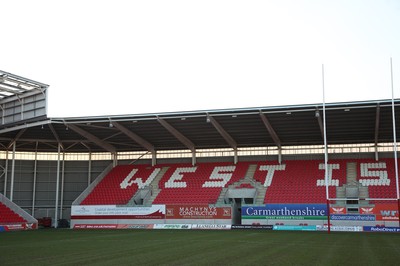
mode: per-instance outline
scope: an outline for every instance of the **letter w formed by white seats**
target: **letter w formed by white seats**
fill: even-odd
[[[137,179],[131,180],[136,173],[137,173],[138,169],[133,169],[120,184],[121,189],[125,189],[134,184],[135,183],[137,184],[139,189],[141,189],[151,184],[151,183],[157,175],[160,172],[161,168],[155,168],[151,174],[144,183],[143,180],[145,178],[139,177],[135,178]]]

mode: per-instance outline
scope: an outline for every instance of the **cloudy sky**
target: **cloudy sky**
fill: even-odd
[[[220,0],[148,0],[144,1],[104,0],[72,0],[66,1],[44,0],[0,0],[1,7],[0,26],[0,69],[50,85],[48,108],[48,116],[55,117],[127,114],[267,106],[318,103],[322,103],[322,64],[325,70],[326,102],[360,101],[391,98],[390,57],[393,61],[395,97],[400,97],[400,0],[338,0],[332,1],[292,0],[230,1]]]

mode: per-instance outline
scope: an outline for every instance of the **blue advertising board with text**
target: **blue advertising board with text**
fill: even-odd
[[[327,206],[324,204],[267,204],[263,206],[242,206],[242,219],[274,219],[291,220],[289,219],[298,220],[323,220],[327,219]]]

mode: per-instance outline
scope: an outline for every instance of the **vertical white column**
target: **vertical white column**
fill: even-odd
[[[194,149],[192,152],[192,164],[193,166],[196,165],[196,153]]]
[[[152,166],[155,166],[156,164],[156,151],[154,151],[156,150],[152,151]]]
[[[8,159],[9,153],[7,149],[6,153],[5,168],[5,173],[4,188],[4,196],[7,196],[6,193],[7,193],[7,189],[8,175],[8,161],[9,157]]]
[[[15,170],[15,156],[16,146],[16,142],[14,142],[13,145],[12,163],[11,171],[11,175],[10,192],[10,200],[13,201],[14,184]]]
[[[327,143],[326,124],[325,96],[324,76],[324,65],[322,65],[322,79],[323,99],[323,125],[324,145],[324,153],[325,173],[325,180],[326,192],[326,196],[327,202],[329,199],[328,172],[328,166],[327,168],[328,160],[328,150]]]
[[[325,181],[326,195],[327,215],[328,228],[328,232],[329,234],[331,230],[330,223],[330,214],[329,193],[328,172],[328,149],[327,145],[326,124],[326,115],[325,100],[325,96],[324,75],[324,65],[322,65],[322,79],[323,99],[323,121],[324,149],[324,155],[325,175]]]
[[[117,166],[118,164],[118,157],[117,152],[113,153],[112,152],[113,167]]]
[[[58,211],[59,191],[60,167],[60,152],[61,146],[62,145],[58,144],[58,152],[57,167],[56,182],[56,186],[55,211],[54,219],[55,219],[54,223],[54,227],[57,228],[58,226]]]
[[[35,152],[33,176],[33,186],[32,203],[32,215],[34,218],[35,210],[36,192],[37,172],[37,149]]]
[[[65,152],[63,152],[62,170],[61,177],[61,188],[60,205],[60,219],[64,218],[63,217],[63,208],[64,188],[65,170],[64,172],[65,166]]]
[[[400,199],[399,194],[399,188],[398,171],[397,152],[397,147],[396,132],[395,113],[394,97],[393,78],[393,73],[392,58],[390,58],[391,72],[391,81],[392,101],[392,113],[393,133],[393,140],[394,154],[395,170],[396,186],[396,190],[398,202]],[[399,206],[400,206],[400,202],[399,201]]]
[[[278,150],[278,163],[281,164],[282,162],[282,149],[279,145]]]
[[[89,156],[88,169],[88,181],[87,179],[88,184],[87,185],[89,186],[91,182],[91,177],[92,161],[92,154],[93,153],[89,152]]]

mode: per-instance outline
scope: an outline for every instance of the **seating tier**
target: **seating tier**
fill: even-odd
[[[195,166],[188,164],[175,165],[171,166],[160,181],[159,184],[161,191],[155,199],[153,203],[158,204],[215,204],[223,188],[227,187],[245,177],[246,172],[248,168],[248,163],[239,163],[235,165],[228,163],[202,163]]]
[[[167,169],[159,181],[158,186],[161,190],[152,204],[215,204],[223,189],[244,178],[251,163],[257,165],[253,178],[266,187],[264,203],[326,203],[325,168],[324,160],[289,160],[282,163],[264,161],[254,162],[240,162],[235,165],[230,163],[200,163],[195,166],[188,164],[172,164],[158,165],[153,167],[144,165],[123,165],[115,167],[93,190],[83,201],[81,205],[124,205],[129,202],[141,186],[153,184],[152,182],[157,174],[162,168]],[[356,181],[363,186],[368,186],[369,198],[396,198],[396,183],[393,159],[384,159],[377,161],[365,159],[342,159],[338,160],[330,160],[328,164],[328,185],[329,198],[336,198],[336,188],[346,184],[346,173],[347,163],[351,162],[356,163]],[[243,183],[235,188],[253,188],[253,185]]]
[[[376,199],[392,199],[397,198],[396,187],[395,163],[394,159],[380,159],[379,161],[363,159],[364,160],[354,160],[357,164],[357,179],[359,183],[365,186],[368,186],[369,198]],[[373,200],[372,203],[386,202],[388,201]]]
[[[123,205],[127,204],[137,191],[139,186],[137,182],[132,181],[141,177],[143,184],[156,168],[144,165],[120,165],[113,168],[81,203],[81,205]]]
[[[12,210],[2,203],[0,201],[0,224],[4,224],[21,223],[26,223],[27,221]]]
[[[259,162],[254,177],[255,180],[263,184],[267,187],[264,203],[326,203],[326,195],[324,162],[319,160],[293,160],[291,161],[286,161],[280,165],[276,163]],[[332,181],[328,181],[330,185],[328,189],[330,198],[336,197],[336,186],[340,186],[344,184],[346,179],[346,166],[345,161],[331,161],[332,168]]]

